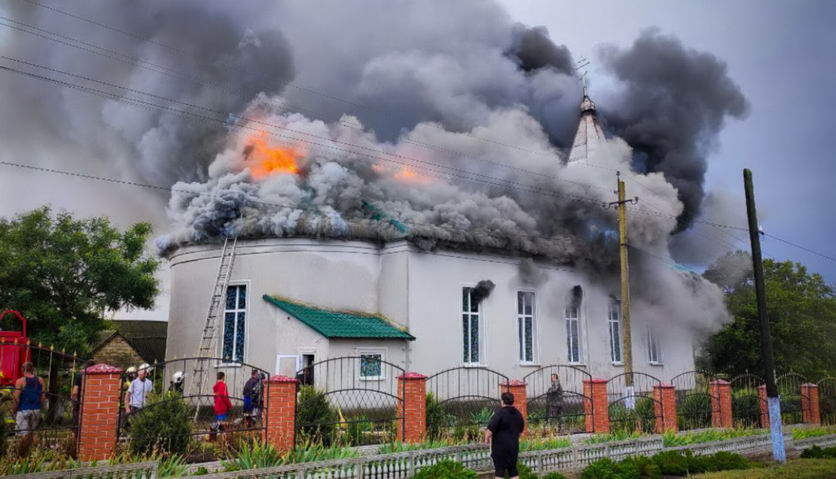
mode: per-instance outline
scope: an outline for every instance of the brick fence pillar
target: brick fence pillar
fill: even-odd
[[[278,375],[274,375],[265,381],[266,385],[266,426],[264,434],[265,441],[272,446],[280,453],[288,452],[294,448],[297,392],[298,381],[296,379]]]
[[[710,383],[712,415],[712,427],[719,428],[733,428],[733,413],[731,385],[728,381],[722,380],[715,380]]]
[[[758,392],[760,416],[760,422],[761,428],[768,429],[770,428],[770,424],[766,388],[765,384],[758,387]]]
[[[661,434],[667,431],[678,431],[677,413],[676,404],[676,395],[674,386],[670,384],[659,384],[654,386],[653,393],[655,401],[654,408],[656,419],[656,432]]]
[[[99,364],[87,368],[84,373],[82,388],[79,431],[78,456],[81,461],[99,461],[108,459],[113,456],[117,440],[121,389],[121,369],[104,364]]]
[[[523,437],[527,430],[528,422],[527,399],[527,391],[526,382],[519,380],[512,380],[506,383],[500,383],[500,392],[510,392],[514,397],[514,406],[521,414],[524,420],[524,424]]]
[[[820,397],[818,385],[810,383],[801,384],[801,402],[803,422],[809,424],[821,424],[820,409]]]
[[[584,407],[586,423],[586,431],[592,433],[609,433],[610,429],[609,424],[609,404],[607,390],[607,380],[593,378],[584,380],[584,394],[588,399],[584,398]]]
[[[398,388],[400,399],[397,405],[397,417],[402,419],[397,420],[397,440],[407,443],[416,444],[425,441],[427,429],[426,404],[426,383],[427,377],[421,374],[413,372],[408,372],[398,377]]]

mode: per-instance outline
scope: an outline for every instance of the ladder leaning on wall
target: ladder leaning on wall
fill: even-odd
[[[200,395],[210,367],[211,358],[216,354],[217,332],[223,311],[227,289],[233,268],[235,252],[237,244],[237,237],[230,238],[226,236],[221,255],[215,284],[213,289],[208,312],[192,373],[190,395]]]

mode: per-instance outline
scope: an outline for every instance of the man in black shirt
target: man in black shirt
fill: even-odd
[[[491,445],[491,455],[495,468],[495,475],[497,479],[504,478],[506,473],[513,479],[518,479],[517,463],[519,448],[519,438],[524,428],[524,419],[518,410],[513,406],[514,400],[513,394],[506,392],[501,394],[501,403],[502,407],[495,412],[488,425],[485,434],[485,443]]]

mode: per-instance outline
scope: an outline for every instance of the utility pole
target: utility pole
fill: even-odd
[[[766,302],[762,261],[757,215],[753,190],[752,175],[750,169],[744,169],[743,173],[749,232],[753,264],[758,316],[760,327],[761,354],[766,382],[767,401],[773,452],[773,459],[780,463],[786,463],[786,458],[782,428],[782,421],[780,409],[780,401],[774,374],[774,364],[770,331],[766,308]]]
[[[626,200],[625,183],[620,178],[620,172],[617,172],[617,190],[618,200],[609,204],[608,206],[617,206],[618,212],[620,266],[621,296],[620,304],[621,308],[623,347],[623,357],[626,389],[625,394],[627,398],[626,403],[631,409],[634,382],[633,377],[632,343],[631,330],[629,275],[626,212],[626,204],[630,203],[634,204],[638,203],[638,197]]]

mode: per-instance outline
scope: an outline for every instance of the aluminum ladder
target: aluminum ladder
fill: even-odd
[[[219,327],[227,290],[234,264],[235,253],[237,244],[237,236],[231,239],[226,236],[220,259],[218,271],[210,302],[209,308],[192,374],[191,389],[190,395],[200,395],[210,367],[209,363],[215,354],[217,339],[216,331]]]

